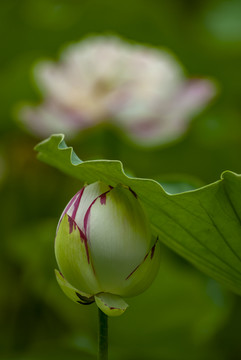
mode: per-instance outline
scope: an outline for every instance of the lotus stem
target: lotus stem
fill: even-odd
[[[99,316],[99,355],[98,359],[101,360],[108,360],[108,316],[105,314],[99,309],[98,308]]]

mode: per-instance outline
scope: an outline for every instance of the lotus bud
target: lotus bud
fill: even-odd
[[[122,314],[128,306],[122,297],[129,297],[137,295],[147,289],[153,281],[158,271],[160,260],[160,245],[158,239],[153,239],[149,222],[144,210],[136,195],[129,187],[122,185],[113,187],[101,182],[96,182],[82,188],[70,201],[62,213],[57,229],[55,244],[55,253],[60,272],[56,270],[57,281],[66,295],[74,301],[83,304],[89,304],[95,301],[98,307],[106,314],[110,316],[117,316]]]

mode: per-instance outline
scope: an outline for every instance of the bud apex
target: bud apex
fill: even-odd
[[[55,254],[61,273],[56,272],[58,282],[65,294],[74,301],[85,304],[89,304],[95,300],[98,307],[109,316],[117,316],[123,313],[128,306],[122,298],[139,294],[148,288],[156,276],[160,261],[160,244],[157,240],[153,244],[150,226],[146,215],[134,191],[124,185],[119,185],[114,188],[103,183],[96,182],[81,189],[70,201],[61,216],[57,229],[55,244]]]

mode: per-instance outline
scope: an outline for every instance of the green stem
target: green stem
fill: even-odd
[[[101,360],[108,360],[108,316],[105,314],[99,309],[98,308],[99,312],[99,355],[98,359]]]

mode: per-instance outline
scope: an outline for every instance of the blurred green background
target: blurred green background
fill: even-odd
[[[228,169],[241,174],[241,101],[241,2],[237,0],[226,1],[216,0],[193,1],[187,0],[121,0],[65,0],[1,0],[0,7],[1,65],[0,69],[1,93],[0,120],[0,188],[1,210],[0,276],[1,281],[0,302],[0,359],[96,359],[97,311],[94,305],[86,307],[72,303],[64,296],[56,283],[53,270],[56,266],[53,248],[56,224],[64,206],[82,184],[37,161],[33,148],[40,139],[27,134],[14,119],[14,109],[17,103],[25,100],[38,101],[39,95],[32,80],[31,71],[33,63],[41,57],[49,57],[56,59],[63,44],[79,40],[89,34],[116,34],[142,43],[167,47],[174,53],[187,70],[190,76],[206,76],[216,79],[219,86],[219,94],[209,107],[193,120],[186,135],[174,143],[160,147],[145,149],[134,145],[115,129],[102,127],[87,131],[71,143],[81,159],[108,158],[123,160],[124,168],[138,176],[155,178],[166,184],[175,192],[177,181],[197,186],[218,180],[222,171]],[[202,274],[163,246],[162,264],[158,277],[146,293],[130,300],[130,308],[123,316],[110,320],[110,359],[189,360],[241,360],[241,299]]]

